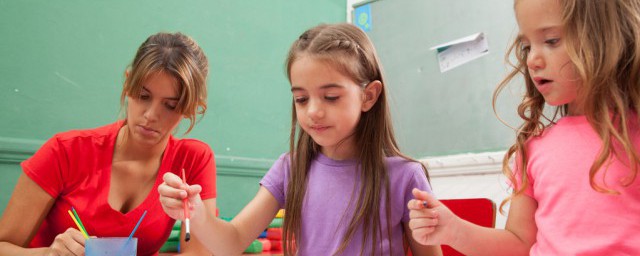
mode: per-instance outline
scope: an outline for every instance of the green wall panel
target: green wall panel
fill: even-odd
[[[257,191],[259,179],[275,159],[288,148],[291,96],[283,65],[288,47],[303,31],[320,23],[344,22],[346,17],[346,0],[310,1],[259,0],[237,1],[122,1],[52,1],[36,0],[14,1],[0,0],[0,88],[0,174],[2,182],[0,189],[0,206],[3,211],[17,177],[18,163],[32,154],[47,139],[58,132],[100,126],[115,121],[120,115],[119,96],[124,78],[124,72],[140,44],[150,35],[159,31],[182,32],[191,36],[202,46],[210,61],[210,66],[208,111],[188,136],[202,140],[211,145],[222,166],[218,166],[219,206],[223,215],[234,215]]]

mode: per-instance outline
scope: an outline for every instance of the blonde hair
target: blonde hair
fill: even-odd
[[[581,80],[581,86],[578,91],[577,102],[591,125],[604,143],[589,172],[591,188],[601,193],[618,194],[619,192],[603,186],[594,177],[612,156],[629,160],[630,173],[627,179],[621,181],[621,185],[628,186],[636,179],[640,162],[638,152],[633,146],[628,128],[629,118],[640,112],[640,0],[560,0],[564,30],[564,46]],[[514,69],[498,86],[493,95],[494,112],[498,95],[516,75],[521,74],[525,77],[526,94],[518,107],[518,114],[525,121],[517,130],[516,142],[508,150],[503,161],[503,172],[515,186],[511,196],[501,203],[500,210],[513,197],[523,192],[529,184],[526,173],[527,162],[525,145],[530,138],[541,135],[546,128],[554,124],[557,117],[567,115],[568,105],[556,107],[553,117],[543,115],[544,99],[536,89],[526,66],[527,52],[522,49],[522,44],[517,38],[507,52],[505,59]],[[516,181],[516,175],[509,166],[509,161],[515,154],[520,177],[520,187]],[[516,64],[510,63],[508,57],[515,51]],[[623,152],[619,152],[614,145],[623,147]]]
[[[331,64],[335,69],[353,80],[356,84],[364,86],[370,82],[378,80],[384,85],[376,104],[368,111],[362,113],[354,135],[358,152],[361,182],[355,209],[357,209],[352,218],[339,248],[334,254],[342,253],[351,240],[358,226],[362,224],[363,232],[362,247],[368,240],[372,242],[372,254],[375,254],[383,237],[381,225],[380,204],[384,199],[386,203],[387,231],[386,237],[391,247],[389,189],[390,185],[384,157],[399,156],[411,161],[416,161],[400,153],[395,139],[386,98],[385,86],[381,68],[374,46],[364,32],[355,26],[347,23],[323,24],[307,30],[291,46],[286,62],[287,75],[290,80],[291,65],[305,55]],[[286,255],[297,254],[294,238],[300,236],[302,204],[306,191],[308,170],[312,161],[320,151],[320,147],[299,125],[296,116],[295,102],[292,102],[292,117],[290,137],[290,154],[291,168],[285,203],[286,216],[284,222],[284,249]],[[423,166],[425,173],[427,168]]]
[[[120,99],[121,107],[124,106],[126,96],[139,97],[142,89],[142,84],[149,76],[158,72],[164,72],[176,78],[179,84],[179,97],[176,110],[190,120],[190,125],[185,134],[189,133],[195,125],[196,115],[203,115],[207,107],[206,99],[207,95],[206,81],[208,73],[208,60],[203,51],[193,39],[183,34],[179,33],[158,33],[151,36],[139,47],[135,57],[128,68],[129,73],[125,80]]]

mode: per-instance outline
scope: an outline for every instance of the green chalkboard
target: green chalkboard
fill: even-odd
[[[346,18],[346,0],[311,1],[259,0],[237,1],[208,0],[188,1],[149,0],[141,1],[95,1],[73,0],[57,1],[35,0],[16,1],[0,0],[0,114],[0,178],[14,182],[19,170],[17,164],[35,151],[43,142],[54,134],[65,130],[95,127],[115,121],[119,115],[119,97],[126,67],[132,59],[138,46],[150,35],[161,31],[174,32],[179,31],[191,36],[201,45],[210,60],[209,95],[209,109],[189,136],[200,139],[210,144],[215,151],[218,165],[219,206],[223,215],[234,215],[258,190],[258,181],[278,155],[288,149],[291,95],[283,67],[287,51],[291,43],[305,30],[320,23],[344,22]],[[0,193],[0,210],[4,210],[12,185],[3,184]]]
[[[459,1],[437,0],[381,0],[367,2],[371,9],[371,29],[368,33],[376,47],[384,67],[391,100],[390,106],[400,146],[407,154],[418,157],[503,150],[514,140],[514,132],[498,120],[494,114],[491,105],[492,91],[508,71],[503,58],[506,50],[517,30],[512,1],[496,0],[463,0]],[[489,44],[489,54],[446,72],[440,72],[436,51],[429,48],[483,31]],[[497,108],[500,116],[513,126],[519,124],[516,108],[521,92],[517,81],[499,99]]]

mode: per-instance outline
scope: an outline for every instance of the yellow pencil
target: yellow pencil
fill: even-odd
[[[90,238],[89,237],[87,233],[81,226],[71,211],[72,210],[68,210],[68,212],[70,216],[81,232],[85,238],[86,239]]]

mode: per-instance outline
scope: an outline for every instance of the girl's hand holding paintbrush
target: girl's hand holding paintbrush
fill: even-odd
[[[188,199],[189,217],[193,220],[205,214],[206,210],[199,194],[202,189],[200,185],[188,185],[178,176],[172,173],[166,173],[163,177],[163,183],[158,188],[160,202],[166,214],[172,218],[178,220],[184,220],[185,218],[184,199]]]

